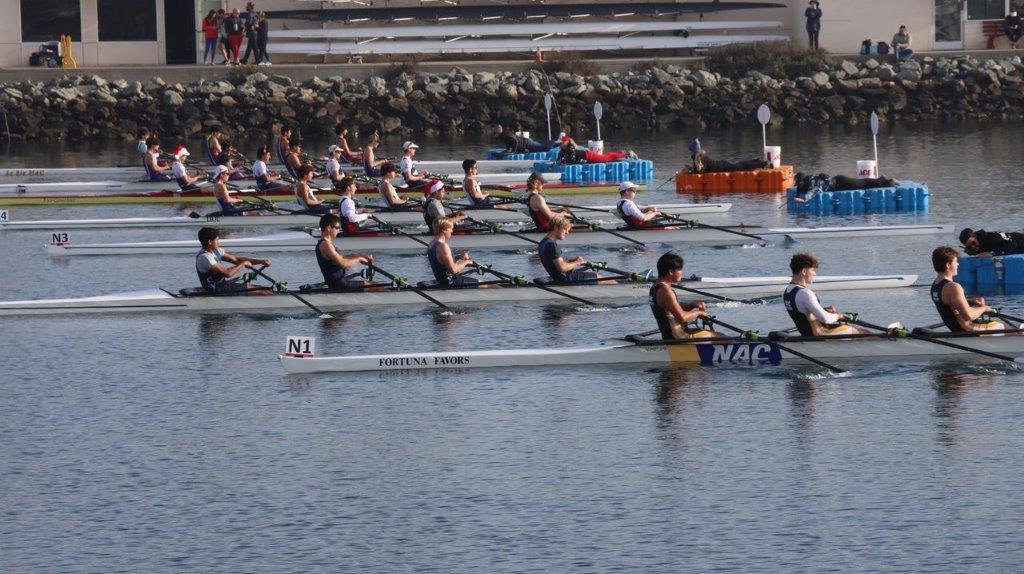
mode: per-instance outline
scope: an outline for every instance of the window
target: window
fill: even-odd
[[[971,20],[1001,19],[1005,17],[1006,0],[968,0],[967,4],[968,12],[968,19]]]
[[[156,0],[98,0],[98,35],[100,41],[156,41]]]
[[[74,41],[81,41],[81,13],[79,0],[20,0],[21,12],[21,29],[23,42],[42,42],[52,40],[58,40],[61,35],[69,33]]]

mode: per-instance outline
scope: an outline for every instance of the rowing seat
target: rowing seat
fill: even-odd
[[[421,289],[432,289],[437,288],[438,285],[436,281],[432,280],[421,281],[417,282],[417,287]]]
[[[327,285],[323,281],[318,283],[308,284],[304,284],[299,287],[299,292],[310,292],[316,290],[327,290]]]

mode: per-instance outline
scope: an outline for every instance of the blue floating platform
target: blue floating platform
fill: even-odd
[[[629,160],[615,162],[587,164],[575,164],[563,165],[555,164],[550,161],[539,161],[534,163],[533,170],[544,173],[557,172],[562,175],[561,181],[567,183],[592,182],[596,181],[617,182],[630,180],[639,181],[649,181],[653,176],[654,166],[651,160]]]
[[[819,215],[842,215],[904,213],[928,213],[930,192],[926,185],[909,181],[902,181],[898,187],[878,188],[818,193],[805,202],[795,202],[796,188],[792,187],[787,190],[787,210],[792,213]]]
[[[557,159],[559,150],[556,148],[548,151],[511,154],[505,155],[505,148],[491,148],[485,154],[486,160],[522,160],[545,161],[554,161]]]
[[[959,259],[959,268],[955,280],[963,285],[971,293],[1021,293],[1024,289],[1024,254],[984,257],[964,256]]]

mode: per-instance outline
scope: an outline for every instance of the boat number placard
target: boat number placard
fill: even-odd
[[[776,364],[781,363],[781,352],[778,347],[767,343],[747,342],[749,343],[723,344],[701,344],[696,346],[702,365],[711,365],[724,363],[755,364],[763,364],[767,363]]]
[[[7,210],[0,210],[0,222],[7,222],[10,220],[9,217],[9,211]]]
[[[51,236],[51,244],[56,245],[64,245],[69,243],[69,234],[66,232],[53,232]]]
[[[315,355],[315,338],[311,337],[288,336],[286,340],[286,350],[285,355],[292,357],[311,357]]]
[[[209,222],[216,222],[220,221],[221,217],[220,215],[211,214],[206,216],[206,221]]]

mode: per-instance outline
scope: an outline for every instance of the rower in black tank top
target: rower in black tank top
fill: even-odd
[[[682,331],[681,326],[678,330],[674,327],[677,325],[677,321],[657,303],[657,297],[661,288],[669,286],[657,281],[649,290],[649,305],[654,316],[663,340],[675,340],[679,339],[678,333]]]
[[[787,287],[784,293],[783,299],[786,310],[801,336],[813,336],[814,334],[811,323],[807,316],[799,311],[796,304],[796,295],[806,287],[791,283]]]
[[[952,332],[964,332],[965,330],[961,325],[952,307],[942,301],[942,291],[946,285],[952,283],[947,279],[942,279],[931,286],[930,295],[944,325]]]

